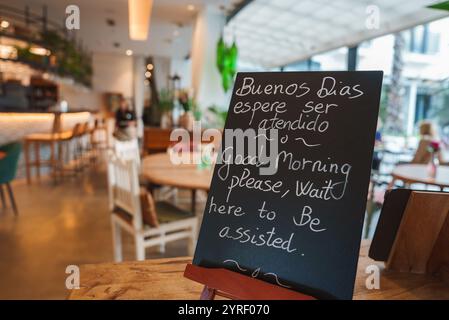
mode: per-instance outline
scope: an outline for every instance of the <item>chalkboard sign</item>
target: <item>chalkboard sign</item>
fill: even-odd
[[[221,267],[320,298],[352,299],[365,209],[383,73],[378,71],[361,72],[283,72],[241,73],[237,75],[223,136],[221,152],[217,159],[193,263],[203,267]]]

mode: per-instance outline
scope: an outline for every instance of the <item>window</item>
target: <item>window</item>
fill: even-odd
[[[429,30],[429,25],[425,24],[416,27],[409,30],[404,34],[406,46],[407,50],[414,53],[427,54],[436,54],[439,50],[439,39],[440,35]]]
[[[415,119],[415,124],[420,122],[423,120],[427,119],[431,103],[431,96],[428,94],[418,93],[420,94],[417,94],[416,104]]]

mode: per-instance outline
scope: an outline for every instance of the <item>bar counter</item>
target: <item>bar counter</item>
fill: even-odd
[[[89,111],[81,110],[80,111],[56,112],[38,112],[34,111],[26,112],[4,112],[0,111],[0,146],[15,141],[21,141],[26,135],[34,133],[49,133],[52,131],[55,117],[60,114],[61,118],[60,125],[60,131],[72,130],[75,124],[89,121],[91,114]]]

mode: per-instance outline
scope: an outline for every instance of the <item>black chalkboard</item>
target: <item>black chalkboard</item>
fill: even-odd
[[[379,71],[360,72],[283,72],[239,73],[236,79],[222,141],[222,152],[216,164],[193,263],[205,267],[221,267],[320,298],[352,299],[368,186],[383,74]],[[248,134],[239,141],[232,133],[238,135]],[[270,166],[272,159],[277,159],[277,166]],[[255,148],[257,157],[252,157]]]

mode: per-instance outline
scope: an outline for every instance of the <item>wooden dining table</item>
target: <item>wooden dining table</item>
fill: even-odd
[[[427,165],[423,164],[400,164],[395,167],[392,173],[392,180],[390,183],[389,188],[392,188],[397,180],[403,181],[406,186],[415,183],[421,183],[427,185],[435,186],[439,187],[442,192],[445,188],[449,188],[449,166],[443,165],[438,166],[435,177],[429,177]]]
[[[213,169],[209,168],[199,169],[197,165],[193,163],[186,163],[176,164],[171,161],[170,154],[167,152],[150,155],[143,158],[141,169],[141,174],[146,180],[152,184],[166,186],[183,189],[191,190],[192,196],[192,212],[195,212],[196,196],[197,189],[207,192],[209,191],[213,173]],[[195,153],[183,153],[184,160],[188,161],[193,159]]]
[[[73,300],[82,299],[128,299],[167,300],[171,299],[182,300],[190,299],[195,300],[199,299],[203,286],[184,277],[183,273],[187,263],[191,263],[191,257],[177,257],[151,260],[83,265],[80,268],[80,289],[72,289],[68,298]],[[408,273],[386,270],[382,262],[377,262],[368,257],[368,250],[371,243],[367,240],[363,240],[361,246],[355,283],[353,299],[357,300],[406,299],[449,299],[449,284],[438,278],[429,275]],[[367,266],[377,266],[380,271],[380,288],[368,289],[366,285],[367,278],[373,273],[367,272]]]

